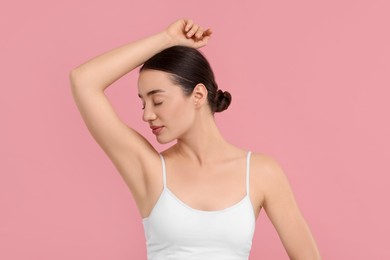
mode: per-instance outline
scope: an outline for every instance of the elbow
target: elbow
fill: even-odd
[[[69,78],[70,84],[72,88],[86,88],[86,86],[88,86],[92,85],[89,79],[91,78],[86,71],[82,71],[78,68],[76,67],[69,72]]]
[[[70,84],[72,89],[79,89],[95,91],[96,90],[103,90],[104,92],[105,87],[96,80],[93,73],[89,70],[83,69],[76,67],[69,72],[69,78]]]
[[[69,80],[71,87],[75,87],[76,86],[77,78],[77,71],[78,70],[74,69],[70,71],[69,76]]]

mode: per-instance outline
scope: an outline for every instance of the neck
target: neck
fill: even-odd
[[[217,159],[222,156],[224,151],[227,151],[233,147],[224,139],[219,130],[212,115],[206,115],[202,118],[195,119],[194,127],[185,135],[177,140],[177,143],[174,147],[175,152],[179,155],[189,159],[193,161],[197,161],[201,166],[209,163]]]

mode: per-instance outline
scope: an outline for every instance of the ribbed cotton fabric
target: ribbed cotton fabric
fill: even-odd
[[[250,160],[251,152],[248,151],[246,165],[246,196],[239,202],[234,205],[222,210],[214,211],[205,211],[194,209],[183,202],[170,191],[166,184],[166,172],[164,158],[160,153],[163,169],[163,176],[164,188],[156,204],[148,217],[143,219],[143,224],[145,233],[147,249],[147,260],[248,260],[252,244],[253,237],[255,229],[255,218],[253,209],[249,195],[249,188]]]

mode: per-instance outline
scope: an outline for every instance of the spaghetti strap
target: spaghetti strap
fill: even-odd
[[[250,185],[249,186],[250,172],[250,164],[251,152],[250,150],[247,154],[246,167],[246,187],[248,197],[250,193],[249,187]]]
[[[165,190],[166,187],[166,170],[165,161],[161,153],[160,156],[162,162],[162,166],[163,180],[163,184]]]

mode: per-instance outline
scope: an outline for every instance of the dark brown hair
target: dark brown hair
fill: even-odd
[[[208,92],[208,103],[211,109],[212,113],[220,112],[227,109],[231,102],[232,98],[230,92],[219,90],[213,72],[209,63],[201,52],[194,48],[183,46],[173,46],[158,53],[146,61],[140,69],[140,71],[150,69],[162,71],[172,74],[172,79],[174,83],[180,85],[186,95],[190,95],[192,93],[195,86],[200,83],[204,84]]]

